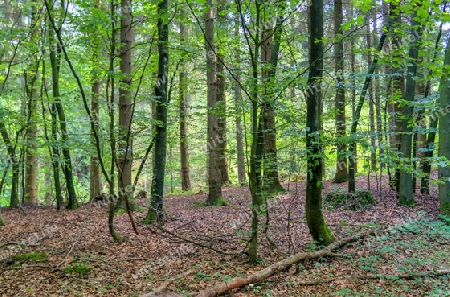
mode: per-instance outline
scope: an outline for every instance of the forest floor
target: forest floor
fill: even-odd
[[[270,251],[268,241],[261,233],[259,248],[261,262],[256,265],[249,264],[245,251],[250,225],[250,194],[247,187],[225,188],[222,193],[230,205],[218,208],[200,206],[207,198],[206,193],[167,196],[164,201],[168,219],[163,227],[174,234],[165,233],[154,227],[143,227],[141,223],[146,213],[146,209],[133,215],[138,226],[139,236],[134,233],[127,214],[116,216],[115,225],[118,233],[129,238],[127,242],[113,243],[107,228],[107,208],[85,205],[74,211],[64,210],[57,214],[54,207],[25,207],[27,217],[18,209],[2,209],[7,226],[0,228],[0,296],[139,296],[157,287],[164,281],[184,272],[190,272],[171,283],[167,288],[186,296],[195,296],[198,292],[219,282],[254,273],[294,253],[314,250],[305,220],[305,182],[284,184],[287,191],[269,203],[270,224],[269,235],[278,247]],[[416,195],[417,203],[413,208],[397,205],[394,194],[383,179],[381,197],[376,189],[375,177],[371,177],[371,187],[377,203],[364,210],[355,211],[324,208],[324,215],[335,235],[339,238],[373,229],[377,230],[376,235],[347,245],[330,257],[305,261],[285,272],[281,272],[261,283],[253,284],[232,292],[228,296],[242,297],[247,296],[450,296],[450,226],[438,218],[437,188],[433,187],[430,195]],[[49,256],[40,260],[11,258],[12,255],[40,252]],[[324,185],[324,195],[337,186],[345,188],[347,184],[337,185],[327,181]],[[356,188],[368,189],[367,177],[360,176]],[[201,246],[210,246],[224,253],[217,252]]]

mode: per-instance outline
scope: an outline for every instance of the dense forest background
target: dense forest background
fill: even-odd
[[[108,0],[2,0],[0,6],[0,207],[18,208],[25,215],[36,206],[56,207],[57,212],[74,210],[87,203],[109,207],[108,221],[109,231],[115,242],[124,242],[125,238],[115,231],[114,218],[126,213],[136,235],[141,225],[163,226],[169,219],[164,197],[170,194],[207,193],[200,206],[224,206],[235,202],[233,196],[223,194],[224,190],[248,185],[250,221],[245,250],[251,262],[258,263],[260,238],[268,239],[271,248],[277,246],[268,233],[270,222],[268,210],[279,195],[285,195],[287,182],[303,183],[305,221],[312,239],[321,246],[344,244],[326,222],[323,211],[323,189],[325,180],[335,184],[325,199],[353,208],[381,200],[385,189],[395,193],[393,199],[398,206],[413,208],[424,197],[434,197],[431,188],[438,186],[439,210],[443,219],[450,214],[450,120],[450,18],[447,1],[395,0],[322,1],[162,0],[156,1]],[[365,188],[358,187],[357,179],[367,181]],[[8,225],[0,213],[0,225]],[[146,210],[145,217],[138,217],[141,210]]]

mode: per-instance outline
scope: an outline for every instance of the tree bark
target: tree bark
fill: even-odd
[[[134,107],[132,103],[131,92],[132,78],[131,74],[132,68],[132,50],[135,39],[134,28],[132,22],[132,0],[121,0],[121,26],[120,33],[121,47],[119,51],[120,55],[121,84],[119,86],[119,123],[118,146],[118,200],[116,208],[126,209],[127,200],[131,211],[137,210],[134,200],[132,181],[133,143],[132,145],[131,125],[132,115]]]
[[[100,85],[99,70],[100,48],[100,40],[98,31],[93,33],[92,40],[92,47],[93,51],[92,60],[93,68],[92,66],[91,91],[92,92],[91,99],[91,116],[95,127],[98,132],[99,122],[99,107]],[[90,158],[90,201],[91,201],[100,194],[101,188],[101,178],[100,174],[99,161],[96,152],[92,152]],[[96,146],[95,140],[94,133],[93,129],[91,127],[91,146],[94,147]],[[101,0],[96,0],[95,5],[96,10],[101,10]]]
[[[414,11],[412,18],[412,31],[410,37],[412,37],[409,49],[409,65],[407,71],[405,94],[406,105],[403,119],[401,139],[401,156],[403,159],[403,165],[400,170],[399,191],[399,203],[405,205],[414,205],[415,201],[413,195],[413,184],[412,167],[411,159],[412,157],[412,150],[413,128],[412,123],[414,120],[413,116],[414,108],[416,81],[415,81],[417,70],[417,62],[419,50],[419,44],[421,37],[421,31],[419,22],[416,19],[416,14]]]
[[[323,245],[329,245],[334,241],[335,237],[325,221],[322,210],[322,194],[323,154],[321,126],[322,126],[322,93],[320,85],[323,75],[323,42],[321,41],[324,35],[323,28],[323,0],[312,0],[308,10],[309,42],[309,60],[310,66],[308,80],[308,88],[315,91],[307,93],[306,104],[307,102],[306,135],[307,166],[306,201],[306,221],[313,239]]]
[[[179,76],[179,110],[180,124],[179,128],[180,138],[180,170],[182,190],[187,191],[191,190],[190,172],[189,165],[188,136],[187,138],[188,130],[187,122],[188,86],[188,82],[187,77],[188,73],[185,69],[181,69]],[[180,20],[180,44],[185,45],[187,41],[186,38],[189,32],[187,25],[183,22],[185,22],[184,18]],[[184,59],[182,58],[181,66],[184,64]],[[184,12],[181,13],[184,15]]]
[[[209,191],[206,203],[208,205],[223,205],[224,201],[222,196],[221,187],[222,182],[219,158],[220,158],[219,149],[219,143],[224,140],[220,138],[217,111],[217,71],[216,73],[217,62],[216,51],[214,39],[214,13],[213,2],[212,0],[208,0],[207,5],[209,8],[205,15],[205,38],[207,74],[207,90],[208,124],[207,130],[208,167],[208,185]]]
[[[145,219],[145,223],[149,224],[162,223],[163,219],[163,205],[164,183],[167,143],[167,109],[168,65],[169,53],[168,49],[169,31],[167,18],[168,0],[161,0],[158,4],[158,15],[160,16],[158,20],[158,34],[159,38],[158,47],[159,56],[158,63],[158,75],[155,92],[157,102],[155,112],[156,120],[160,123],[155,126],[155,150],[153,164],[153,176],[151,188],[151,204],[149,210]]]
[[[342,0],[334,0],[334,23],[335,37],[337,41],[334,47],[335,68],[336,82],[335,107],[336,143],[337,152],[336,165],[336,171],[334,179],[334,182],[339,183],[346,182],[348,179],[347,158],[346,156],[347,146],[344,139],[346,135],[346,118],[345,109],[346,101],[345,97],[344,62],[344,41],[343,34],[344,34],[342,26],[343,22],[343,9]]]
[[[450,75],[448,70],[447,70],[450,65],[450,35],[446,39],[447,45],[445,51],[444,65],[443,69],[445,69],[440,81],[440,109],[439,128],[440,126],[439,135],[439,147],[438,149],[440,157],[444,157],[446,161],[446,165],[439,165],[439,188],[440,210],[441,214],[449,216],[450,214],[450,167],[449,163],[450,157],[450,135],[448,132],[448,128],[450,125],[450,81],[449,83]]]
[[[241,92],[241,88],[240,81],[241,81],[240,70],[236,70],[235,73],[234,87],[235,111],[236,143],[237,164],[238,176],[238,181],[240,185],[245,184],[246,180],[245,157],[244,145],[243,138],[242,115],[243,104]],[[237,16],[235,27],[235,35],[240,36],[239,18]],[[240,63],[240,59],[239,46],[235,50],[235,58],[238,64]]]

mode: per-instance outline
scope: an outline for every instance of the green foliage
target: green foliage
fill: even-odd
[[[342,208],[348,210],[361,210],[365,209],[371,205],[377,203],[371,192],[367,190],[358,190],[354,193],[346,193],[344,189],[340,189],[333,192],[328,193],[324,201],[327,205],[329,209]]]
[[[85,264],[78,262],[76,262],[65,268],[65,273],[70,274],[78,274],[82,276],[88,276],[91,272],[93,268],[93,267],[87,264]]]
[[[42,252],[37,252],[39,253],[30,253],[14,255],[11,256],[11,260],[17,262],[23,263],[29,260],[29,261],[38,262],[43,262],[47,261],[48,257],[48,255]]]

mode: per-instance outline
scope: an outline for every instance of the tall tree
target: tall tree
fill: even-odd
[[[413,127],[412,123],[413,119],[416,83],[417,63],[419,49],[418,49],[421,36],[421,25],[417,19],[417,12],[414,10],[411,19],[411,26],[409,52],[408,57],[409,57],[406,80],[405,95],[406,105],[404,111],[401,139],[401,155],[403,159],[403,165],[400,171],[399,190],[399,203],[406,205],[413,205],[415,202],[413,195],[413,183],[412,168],[407,168],[411,166],[412,152]],[[424,9],[420,4],[415,9],[422,10]]]
[[[241,76],[240,71],[237,66],[235,71],[234,88],[234,93],[235,115],[236,139],[237,168],[238,172],[238,181],[241,186],[246,182],[245,161],[245,155],[243,141],[242,113],[243,108],[242,107],[243,103],[242,98],[240,80],[241,82]],[[240,28],[238,15],[235,20],[235,30],[234,32],[238,39],[237,44],[235,51],[235,60],[240,64]]]
[[[27,109],[27,122],[26,137],[25,160],[25,175],[24,204],[29,205],[34,204],[38,204],[37,189],[38,167],[37,140],[38,127],[37,120],[37,109],[38,99],[40,95],[38,86],[40,61],[39,47],[40,35],[40,27],[39,20],[40,16],[39,9],[40,9],[38,1],[33,1],[31,5],[32,7],[31,19],[29,31],[29,38],[31,41],[33,46],[29,55],[30,65],[24,72],[26,85],[25,86],[28,100]]]
[[[334,241],[334,235],[326,223],[322,211],[322,185],[323,150],[321,143],[322,108],[321,110],[322,94],[320,86],[323,74],[323,56],[324,52],[322,40],[324,36],[323,25],[323,0],[312,0],[308,9],[309,49],[309,60],[310,66],[308,80],[308,88],[316,90],[313,92],[308,92],[306,100],[307,105],[306,134],[307,164],[306,205],[306,221],[313,239],[322,244],[327,245]]]
[[[450,45],[450,35],[448,35],[446,39],[447,46],[445,50],[444,65],[444,71],[441,78],[440,87],[440,103],[439,101],[440,108],[445,111],[440,113],[439,124],[440,129],[439,132],[439,156],[445,158],[446,162],[446,165],[439,165],[439,179],[440,180],[439,187],[440,209],[441,214],[449,216],[450,214],[450,166],[449,162],[450,158],[450,135],[448,132],[448,128],[450,125],[450,51],[449,47]]]
[[[92,120],[98,132],[99,122],[99,107],[100,85],[99,69],[100,49],[100,40],[101,40],[99,32],[94,31],[92,35],[92,59],[91,82],[91,114]],[[99,160],[98,161],[97,153],[93,151],[90,157],[90,201],[91,201],[100,194],[101,184]],[[101,8],[101,0],[95,0],[95,8],[98,12]],[[95,147],[95,141],[94,132],[91,128],[91,143],[92,147]]]
[[[209,190],[206,204],[219,206],[224,204],[221,188],[222,181],[221,176],[220,166],[219,142],[222,141],[219,137],[219,133],[217,109],[217,60],[214,33],[214,9],[212,0],[208,0],[206,4],[208,8],[204,17],[205,25],[204,34],[206,53],[207,79],[207,105],[208,109],[207,134],[208,164],[207,168],[208,172],[208,186]]]
[[[218,0],[217,15],[217,26],[214,31],[215,31],[217,37],[216,52],[217,55],[216,60],[216,93],[217,91],[216,100],[217,113],[218,129],[218,140],[217,146],[219,156],[218,163],[222,185],[229,183],[228,165],[227,156],[227,141],[226,108],[226,90],[225,55],[225,46],[227,42],[227,23],[226,12],[227,14],[226,6],[227,0]]]
[[[67,126],[66,117],[63,105],[61,100],[59,78],[60,80],[61,56],[61,47],[60,43],[55,41],[55,33],[59,42],[61,38],[63,20],[60,20],[58,27],[52,26],[54,28],[49,33],[49,44],[50,48],[49,55],[52,73],[52,88],[53,102],[59,121],[59,127],[63,144],[62,148],[63,162],[63,171],[66,182],[66,185],[68,193],[68,203],[66,207],[68,209],[76,209],[78,206],[77,198],[74,185],[73,176],[71,155],[69,145],[68,147],[69,137]],[[47,11],[49,15],[53,13],[54,6],[54,2],[50,0]],[[61,1],[61,8],[64,12],[65,6],[64,1]]]
[[[343,9],[342,0],[334,0],[334,26],[336,42],[334,47],[335,69],[336,83],[335,106],[335,120],[337,144],[336,172],[334,178],[334,182],[339,183],[347,181],[348,177],[346,149],[347,147],[344,140],[346,133],[345,95],[344,78],[344,45],[343,30],[342,26],[343,22]]]
[[[169,52],[168,48],[169,32],[167,11],[168,9],[168,0],[160,0],[158,4],[158,51],[159,55],[158,60],[158,75],[155,90],[156,103],[155,114],[155,119],[158,123],[155,127],[155,146],[153,164],[153,176],[151,188],[151,205],[144,221],[152,224],[163,221],[163,204],[164,184],[167,143],[167,93],[168,83],[167,79],[168,75]]]
[[[278,170],[278,152],[276,142],[275,107],[275,77],[278,65],[280,46],[284,19],[282,18],[285,7],[284,1],[277,1],[276,5],[278,17],[274,28],[264,28],[261,44],[261,59],[264,64],[262,67],[262,81],[265,82],[264,91],[264,112],[260,114],[265,118],[260,119],[260,123],[264,123],[263,133],[264,137],[264,154],[263,152],[265,177],[264,179],[265,188],[273,194],[277,194],[285,190],[280,184]]]
[[[187,120],[188,88],[188,73],[186,70],[185,66],[182,66],[184,68],[180,71],[179,78],[179,114],[180,122],[179,126],[180,140],[180,170],[182,190],[187,191],[191,190],[190,172],[189,165],[189,159],[187,129],[188,131]],[[187,37],[189,33],[188,27],[185,23],[185,19],[184,16],[186,11],[182,10],[180,16],[181,14],[180,27],[180,45],[185,46],[187,41]],[[184,55],[179,64],[184,65],[185,62]]]
[[[132,0],[121,0],[121,22],[120,35],[121,47],[119,51],[120,58],[121,82],[119,86],[119,108],[118,106],[119,118],[118,151],[118,175],[119,199],[117,205],[118,208],[126,209],[128,202],[130,210],[135,210],[136,206],[134,199],[132,183],[132,173],[133,147],[131,129],[131,124],[133,109],[131,94],[132,78],[132,50],[134,45],[135,37],[132,13]]]

